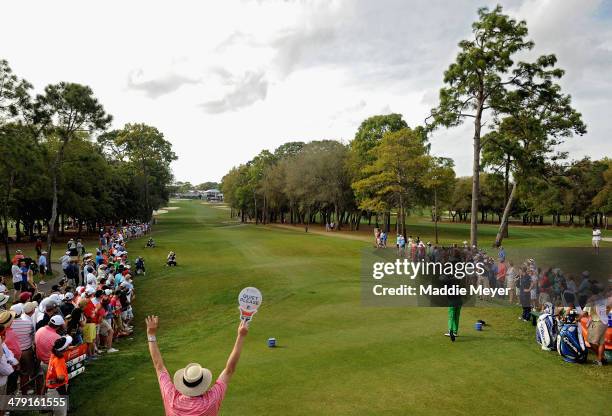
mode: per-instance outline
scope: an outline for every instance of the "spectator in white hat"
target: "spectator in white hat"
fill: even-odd
[[[32,322],[33,325],[35,329],[35,326],[37,321],[38,307],[38,303],[35,301],[30,301],[23,304],[24,311],[25,315],[27,315]]]
[[[64,298],[60,306],[60,310],[62,314],[62,316],[66,317],[71,314],[75,307],[73,303],[74,298],[74,294],[71,292],[67,292],[64,296]]]
[[[66,251],[65,253],[59,260],[61,264],[62,269],[66,277],[69,278],[70,276],[69,268],[71,260],[70,252]]]
[[[57,331],[64,327],[64,319],[59,315],[55,315],[49,319],[49,324],[41,328],[36,331],[34,343],[35,345],[36,355],[40,362],[41,375],[44,376],[47,372],[48,365],[54,343],[60,336]],[[38,394],[42,393],[43,385],[41,385],[39,389]]]
[[[38,308],[40,312],[45,312],[40,314],[38,319],[39,319],[36,323],[36,331],[43,327],[47,325],[52,317],[60,312],[59,309],[60,302],[59,297],[55,298],[56,294],[42,300]]]
[[[158,316],[148,316],[146,320],[149,349],[154,366],[157,374],[165,410],[167,415],[185,415],[216,416],[221,406],[229,382],[236,369],[240,356],[245,338],[248,332],[248,327],[244,321],[240,322],[236,341],[225,368],[211,388],[209,388],[212,381],[212,372],[196,363],[189,364],[184,368],[177,371],[172,380],[165,366],[157,342],[156,335],[158,327]]]

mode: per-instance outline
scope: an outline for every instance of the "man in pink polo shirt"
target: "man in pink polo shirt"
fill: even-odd
[[[50,318],[48,325],[44,326],[36,331],[35,338],[36,356],[41,361],[41,365],[47,365],[49,361],[50,356],[53,345],[60,336],[57,332],[58,329],[64,325],[64,321],[61,315],[55,315]]]
[[[164,364],[157,344],[156,333],[158,326],[158,316],[147,316],[146,321],[150,354],[157,374],[166,416],[217,416],[229,382],[236,369],[240,356],[245,338],[248,332],[248,328],[244,321],[240,322],[236,341],[224,369],[213,386],[209,389],[212,379],[212,372],[196,363],[189,364],[184,368],[177,371],[172,380]]]

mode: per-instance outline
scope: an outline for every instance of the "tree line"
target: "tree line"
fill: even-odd
[[[245,222],[303,224],[307,231],[309,224],[334,222],[341,228],[346,226],[355,231],[363,221],[391,230],[391,215],[399,232],[405,232],[405,217],[412,211],[425,209],[434,221],[446,214],[452,222],[471,221],[472,177],[456,177],[451,159],[430,155],[427,139],[420,133],[407,127],[399,114],[372,116],[362,123],[354,139],[347,144],[332,140],[284,143],[272,152],[265,150],[248,162],[233,168],[223,177],[222,184],[225,200],[232,209],[232,214]],[[479,222],[501,223],[507,203],[507,195],[516,187],[508,215],[524,224],[543,224],[545,217],[551,218],[553,225],[603,225],[612,210],[612,159],[606,158],[594,161],[586,158],[563,164],[547,164],[545,173],[524,178],[518,185],[493,163],[485,163],[480,174]]]
[[[47,231],[47,251],[51,257],[53,238],[70,222],[78,226],[78,231],[92,231],[104,224],[134,221],[150,221],[153,211],[167,202],[168,196],[167,186],[172,180],[170,164],[176,158],[171,145],[155,127],[142,124],[127,124],[121,129],[109,130],[112,119],[89,87],[76,83],[64,82],[48,85],[41,94],[33,94],[33,85],[14,74],[6,59],[0,61],[0,187],[0,231],[4,243],[7,262],[9,258],[9,224],[14,226],[17,240],[33,237]]]
[[[364,120],[350,143],[327,140],[285,143],[272,152],[265,150],[248,162],[232,169],[221,179],[225,199],[242,221],[301,223],[307,228],[313,221],[330,222],[356,229],[364,218],[389,230],[392,215],[396,216],[396,231],[406,233],[406,215],[418,207],[431,208],[432,219],[436,224],[442,210],[447,210],[453,221],[470,221],[471,244],[477,245],[477,224],[496,217],[500,227],[494,244],[499,245],[507,234],[510,217],[518,217],[526,224],[543,223],[545,216],[551,216],[554,223],[607,225],[607,217],[612,210],[612,159],[568,161],[568,154],[558,149],[565,139],[586,134],[586,127],[579,112],[573,108],[570,95],[563,92],[558,82],[564,75],[554,54],[540,56],[532,61],[514,61],[515,56],[534,47],[533,41],[527,39],[527,24],[505,15],[499,6],[492,10],[482,8],[478,10],[479,19],[472,24],[472,38],[460,41],[456,60],[445,71],[437,105],[421,126],[409,127],[400,114],[377,115]],[[429,143],[436,129],[457,127],[468,119],[474,127],[471,143],[473,150],[472,176],[456,179],[453,160],[430,154]]]

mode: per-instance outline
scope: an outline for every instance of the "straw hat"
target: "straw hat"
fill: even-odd
[[[37,302],[28,302],[23,305],[24,313],[28,314],[33,312],[37,307],[38,306]]]
[[[174,375],[174,384],[177,390],[184,395],[191,397],[203,395],[207,390],[211,383],[212,379],[212,373],[207,369],[202,367],[196,363],[190,363],[184,368],[177,371]]]
[[[0,312],[0,325],[7,327],[11,324],[15,316],[15,312],[13,311],[5,311],[7,310]]]

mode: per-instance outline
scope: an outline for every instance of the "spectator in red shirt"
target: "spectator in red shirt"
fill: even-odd
[[[14,265],[18,265],[21,260],[25,258],[25,257],[22,252],[22,250],[16,250],[16,254],[15,255],[12,259],[12,264]]]
[[[88,288],[86,294],[86,298],[82,299],[79,303],[80,308],[83,310],[83,313],[86,318],[86,322],[83,331],[83,342],[87,343],[88,351],[88,358],[91,360],[96,359],[95,348],[97,319],[96,312],[96,306],[92,301],[93,292],[92,292],[93,288]]]
[[[548,269],[547,271],[542,274],[539,280],[539,304],[542,305],[546,303],[551,301],[550,293],[552,288],[552,282],[549,276],[552,272],[552,269]]]

